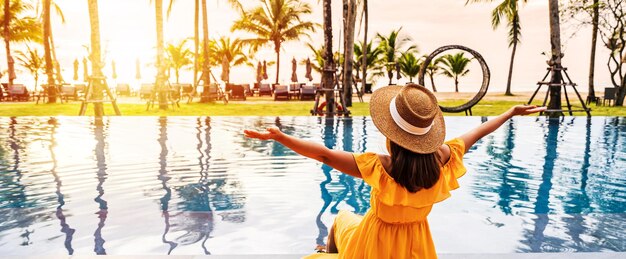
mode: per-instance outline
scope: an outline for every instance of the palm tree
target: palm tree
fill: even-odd
[[[414,50],[417,51],[417,45],[411,45],[405,48],[405,45],[411,42],[411,38],[407,36],[403,37],[400,37],[400,32],[402,28],[401,26],[398,30],[392,30],[388,36],[384,36],[379,33],[376,36],[379,41],[379,45],[378,47],[382,49],[382,60],[385,64],[385,66],[389,79],[389,85],[392,85],[393,73],[398,56],[402,53]]]
[[[89,60],[91,61],[92,69],[92,78],[100,78],[104,77],[101,69],[103,64],[102,65],[100,34],[98,4],[98,0],[88,0],[88,8],[90,20],[90,51]],[[102,96],[105,86],[101,84],[101,80],[90,80],[93,93],[92,94],[93,99],[98,100],[102,100],[103,96]],[[104,115],[103,102],[94,102],[94,113],[96,117],[100,117]],[[44,0],[48,2],[47,17],[48,21],[50,17],[49,2],[52,0]],[[46,10],[44,10],[44,18],[46,15]],[[49,58],[47,53],[46,62]],[[49,77],[48,81],[52,80]],[[113,104],[115,108],[115,103],[113,103]]]
[[[442,65],[442,74],[446,76],[454,79],[455,85],[455,92],[458,92],[458,78],[466,75],[471,71],[467,68],[472,59],[470,59],[464,56],[464,52],[460,52],[453,55],[449,54],[443,56],[441,61]]]
[[[382,71],[381,63],[382,63],[382,48],[373,48],[373,43],[371,41],[366,44],[365,48],[363,42],[359,42],[354,45],[355,67],[361,70],[365,69],[365,71],[370,70],[379,71],[372,74],[372,77],[382,76],[384,73],[380,72]],[[366,62],[366,66],[364,68],[362,65],[364,60]],[[362,78],[364,84],[365,86],[366,78]],[[367,57],[362,58],[364,54]],[[368,76],[364,72],[363,75]]]
[[[437,92],[437,91],[434,80],[434,75],[438,74],[440,69],[441,69],[440,64],[442,60],[442,57],[434,59],[432,62],[430,62],[426,68],[426,73],[429,77],[431,82],[431,87],[432,85],[433,92]]]
[[[231,66],[236,66],[248,63],[248,55],[244,52],[243,45],[241,40],[236,38],[237,39],[232,40],[228,37],[223,36],[216,40],[212,40],[212,44],[210,44],[210,49],[214,59],[215,59],[215,63],[220,63],[225,56]]]
[[[50,41],[44,40],[43,43],[44,47],[45,65],[45,70],[47,77],[48,88],[47,89],[48,99],[48,103],[56,103],[56,90],[54,86],[55,84],[53,69],[54,65],[52,60],[51,51]],[[44,0],[43,7],[43,39],[48,39],[49,39],[51,32],[51,25],[50,14],[51,0]],[[90,6],[90,12],[91,10],[91,4]]]
[[[235,21],[231,29],[233,31],[239,30],[253,33],[257,37],[242,40],[243,44],[249,45],[255,50],[265,45],[272,43],[276,54],[277,69],[276,76],[276,82],[278,84],[280,67],[280,54],[282,42],[299,39],[303,36],[308,36],[308,32],[314,32],[318,24],[300,19],[302,15],[311,14],[312,10],[310,6],[297,0],[261,0],[262,4],[250,10],[241,13],[241,18]]]
[[[409,51],[409,52],[402,53],[402,54],[398,60],[398,62],[400,66],[400,70],[405,76],[409,77],[409,82],[413,84],[413,78],[417,76],[419,73],[422,63],[422,62],[419,58],[418,59],[414,53]]]
[[[187,66],[192,65],[192,52],[186,47],[187,39],[185,39],[176,44],[171,43],[167,45],[165,49],[167,56],[167,63],[170,68],[174,69],[175,73],[176,83],[177,85],[179,82],[179,74],[180,70]]]
[[[511,91],[511,85],[514,60],[517,46],[521,41],[521,24],[519,14],[519,0],[503,0],[492,12],[492,26],[494,30],[500,25],[503,18],[505,18],[509,29],[508,37],[509,45],[512,49],[506,90],[505,95],[513,95]],[[468,0],[468,2],[492,2],[496,0]],[[526,4],[527,0],[520,0]]]
[[[166,77],[166,63],[164,57],[164,46],[163,23],[163,0],[154,0],[155,5],[156,31],[156,47],[157,51],[156,56],[156,60],[157,74],[155,82],[155,87],[158,95],[159,109],[164,109],[165,111],[168,107],[167,98],[167,91],[165,88],[167,75]],[[170,0],[168,6],[167,13],[168,17],[171,12],[174,0]]]
[[[318,48],[314,47],[312,44],[308,43],[306,45],[312,53],[314,58],[313,59],[311,65],[312,65],[312,69],[321,74],[323,73],[323,70],[325,62],[324,54],[325,50],[323,46],[321,46]],[[334,54],[333,52],[333,63],[335,64],[339,64],[343,62],[343,57],[339,52],[335,52]],[[306,59],[302,61],[302,64],[305,64],[306,60]]]
[[[36,18],[25,16],[22,14],[27,13],[33,9],[33,7],[30,3],[18,0],[4,0],[0,6],[2,10],[0,13],[0,23],[3,27],[3,31],[0,36],[4,39],[7,59],[7,67],[11,70],[13,67],[10,44],[11,42],[18,43],[31,42],[29,41],[41,42],[42,30],[42,25]],[[9,75],[9,84],[12,84],[15,78],[11,75]]]
[[[44,57],[38,53],[37,49],[32,49],[27,45],[27,51],[25,52],[21,51],[17,51],[17,59],[20,63],[20,65],[29,71],[33,75],[35,82],[35,92],[37,89],[40,73],[44,68]]]
[[[368,33],[369,18],[368,11],[368,4],[367,0],[362,0],[363,8],[362,14],[364,19],[364,28],[363,43],[367,43],[368,41],[368,37],[367,39]],[[371,51],[370,50],[369,48],[364,48],[363,47],[362,52],[363,53],[360,59],[361,64],[369,64],[368,59],[369,59],[369,55],[367,54]],[[367,86],[367,66],[363,66],[362,68],[361,66],[362,72],[362,87],[361,91],[363,94],[366,84]],[[372,45],[368,43],[368,45],[370,45],[371,46]],[[356,50],[355,48],[355,52],[356,54]]]
[[[51,29],[48,40],[50,41],[51,53],[53,61],[55,65],[54,68],[56,71],[56,77],[57,81],[61,82],[65,82],[64,81],[62,77],[60,66],[56,55],[56,49],[54,44],[53,35],[52,29]],[[53,0],[51,0],[50,3],[50,7],[53,8],[61,20],[63,24],[66,22],[64,14],[62,10],[58,4]],[[39,9],[42,5],[44,3],[40,0],[39,0],[37,4],[37,12],[40,20],[43,20],[43,13],[41,13]]]

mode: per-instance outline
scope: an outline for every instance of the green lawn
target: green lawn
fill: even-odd
[[[220,103],[205,104],[197,103],[186,104],[181,103],[179,108],[164,110],[152,109],[146,112],[146,104],[118,104],[122,114],[128,116],[308,116],[313,105],[313,101],[296,101],[280,102],[252,101],[244,102],[232,102],[227,105]],[[0,116],[77,116],[80,105],[79,101],[66,104],[52,104],[16,103],[0,103]],[[491,116],[500,114],[512,106],[521,103],[512,101],[482,101],[472,109],[474,116]],[[591,105],[593,116],[626,116],[626,107],[608,107]],[[369,116],[369,104],[356,102],[350,109],[353,116]],[[443,101],[440,105],[457,105],[464,101]],[[105,104],[105,114],[110,115],[114,114],[110,104]],[[93,115],[93,106],[89,105],[87,115]],[[457,113],[445,115],[449,116],[461,116],[465,113]],[[573,115],[581,116],[586,115],[580,112]]]

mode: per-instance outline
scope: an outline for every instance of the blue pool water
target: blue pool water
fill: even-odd
[[[323,244],[334,217],[340,209],[363,213],[367,212],[370,188],[361,180],[346,176],[320,163],[299,156],[279,144],[246,139],[242,134],[244,128],[260,129],[276,124],[286,133],[322,143],[328,147],[355,152],[372,151],[383,152],[383,140],[368,117],[328,120],[312,117],[132,117],[106,118],[102,126],[85,117],[22,117],[14,118],[0,117],[0,255],[28,255],[101,254],[122,255],[153,254],[309,254],[317,244]],[[469,172],[460,180],[461,186],[450,199],[436,205],[429,218],[436,247],[440,253],[487,253],[585,251],[626,251],[626,118],[595,117],[590,120],[580,117],[551,121],[541,118],[521,117],[508,122],[496,132],[480,141],[464,158]],[[482,123],[483,117],[450,117],[446,119],[448,139]]]

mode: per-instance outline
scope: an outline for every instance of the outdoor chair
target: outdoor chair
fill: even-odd
[[[187,97],[188,99],[187,103],[190,103],[195,95],[194,89],[192,84],[181,84],[181,98]]]
[[[616,94],[616,88],[605,88],[604,95],[602,102],[603,107],[605,105],[606,105],[607,100],[609,102],[609,106],[610,106],[612,101],[613,105],[615,104]]]
[[[233,85],[235,84],[231,85],[230,84],[229,100],[241,100],[245,101],[246,99],[246,93],[243,85]]]
[[[29,93],[26,87],[22,84],[14,84],[8,86],[8,95],[11,100],[23,101],[27,101],[31,98],[30,97]]]
[[[170,88],[170,97],[174,100],[180,100],[181,96],[181,94],[182,86],[179,84],[172,84]]]
[[[8,98],[8,94],[7,89],[3,86],[5,85],[4,82],[0,88],[0,101],[3,101],[4,99]]]
[[[208,92],[206,95],[206,100],[209,101],[215,101],[224,98],[224,97],[220,90],[218,85],[216,84],[210,84],[208,88]],[[203,92],[203,96],[205,95]]]
[[[290,84],[289,89],[289,98],[299,98],[300,96],[300,94],[301,84],[297,83],[292,83],[294,84]]]
[[[87,86],[88,85],[82,84],[74,84],[74,87],[76,88],[77,94],[80,96],[78,97],[83,96],[84,96]]]
[[[259,88],[259,90],[258,95],[260,96],[269,95],[267,96],[272,96],[272,90],[269,84],[261,84]]]
[[[274,99],[275,101],[280,99],[289,100],[289,91],[287,86],[285,85],[275,85],[274,88]]]
[[[119,96],[131,96],[130,84],[117,84],[116,89],[116,94]]]
[[[69,84],[64,84],[60,86],[60,91],[58,91],[61,100],[65,100],[66,102],[71,98],[72,100],[76,100],[78,99],[78,95],[75,87]]]
[[[154,90],[154,84],[142,84],[140,89],[139,94],[140,99],[148,99],[152,97]]]
[[[252,97],[250,96],[254,96],[254,93],[250,87],[250,84],[243,84],[244,91],[246,95],[247,96]]]
[[[316,89],[320,90],[318,89],[321,89],[321,84],[319,83],[314,83],[313,85]]]
[[[317,90],[315,86],[313,86],[303,85],[300,91],[300,100],[315,100],[316,92]]]

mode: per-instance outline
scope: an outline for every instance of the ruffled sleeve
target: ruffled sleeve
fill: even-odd
[[[379,162],[377,153],[368,152],[361,154],[353,154],[356,164],[361,174],[361,176],[367,184],[376,189],[380,189],[380,179],[382,171],[382,164]]]
[[[442,168],[441,172],[445,178],[447,184],[451,190],[455,189],[459,187],[457,180],[466,173],[466,169],[463,163],[463,158],[465,151],[465,144],[462,139],[458,138],[445,142],[449,146],[450,150],[450,157],[448,161]]]

